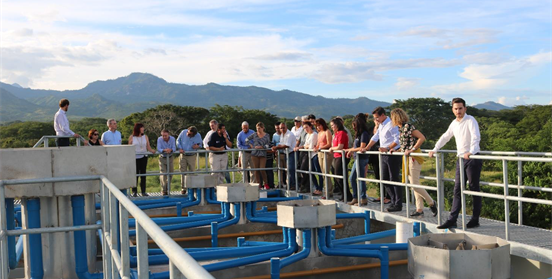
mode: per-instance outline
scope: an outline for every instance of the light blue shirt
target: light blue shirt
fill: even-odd
[[[247,137],[248,137],[255,132],[254,131],[250,129],[249,129],[247,133],[244,133],[243,130],[239,133],[237,137],[238,149],[251,149],[251,148],[246,142]]]
[[[277,146],[280,142],[280,135],[276,133],[274,133],[272,139],[273,146]]]
[[[122,143],[122,137],[120,132],[116,130],[115,132],[108,130],[102,134],[101,140],[103,141],[105,145],[121,145]]]
[[[172,152],[176,152],[176,142],[174,137],[172,136],[170,136],[168,142],[165,141],[162,136],[160,136],[157,141],[157,150],[158,152],[164,154],[161,156],[166,157],[168,156],[168,154],[163,152],[163,150],[168,148],[172,149]]]
[[[390,117],[387,117],[385,121],[379,125],[377,130],[370,140],[375,142],[380,141],[380,147],[387,148],[395,141],[396,145],[393,149],[396,150],[400,148],[399,138],[400,134],[398,127],[393,125]]]
[[[202,145],[202,141],[200,133],[196,133],[193,137],[190,137],[186,134],[188,133],[188,129],[186,129],[181,132],[176,141],[177,141],[177,149],[181,149],[185,151],[192,151],[196,150],[192,148],[193,145],[198,144],[201,149]]]

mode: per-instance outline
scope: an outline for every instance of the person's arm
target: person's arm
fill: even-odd
[[[162,141],[163,141],[162,137],[159,137],[157,141],[157,150],[159,153],[163,153],[164,152],[162,148],[161,150],[162,145]]]
[[[132,135],[129,137],[128,144],[131,145],[133,144],[133,137]]]
[[[454,121],[449,127],[445,133],[441,136],[435,145],[434,149],[428,153],[429,157],[433,157],[436,152],[440,149],[451,139],[454,134],[453,133],[453,127]]]
[[[174,152],[176,152],[176,142],[175,138],[171,136],[169,139],[170,147],[172,149],[171,153]]]
[[[239,133],[238,134],[237,139],[237,143],[238,149],[248,149],[249,147],[245,142],[245,138],[247,138],[247,136],[243,131]]]
[[[184,152],[183,148],[183,135],[186,136],[188,136],[184,133],[184,129],[179,135],[176,140],[176,146],[180,153],[182,153]]]
[[[470,147],[469,152],[464,154],[464,159],[469,159],[469,156],[475,154],[479,152],[479,145],[481,138],[479,128],[477,121],[473,117],[473,121],[470,121],[468,128],[471,140],[470,143]]]
[[[232,147],[232,143],[229,139],[229,137],[227,133],[224,133],[223,135],[226,142],[226,146],[230,147],[230,148]],[[224,147],[221,149],[224,150]]]
[[[73,132],[70,128],[68,120],[66,116],[67,115],[58,114],[56,118],[57,121],[56,121],[59,125],[58,127],[65,133],[67,133],[76,138],[80,137],[80,135],[76,133]]]
[[[409,156],[411,152],[420,148],[423,143],[426,139],[424,135],[418,130],[417,129],[412,131],[412,136],[416,137],[418,139],[412,150],[405,150],[405,155]]]
[[[157,151],[153,149],[153,147],[152,149],[150,145],[149,138],[148,139],[147,135],[144,135],[145,137],[147,150],[152,153],[155,154],[156,152]]]

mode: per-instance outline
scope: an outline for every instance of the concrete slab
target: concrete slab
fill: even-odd
[[[319,200],[294,200],[292,201],[280,202],[277,206],[277,223],[279,226],[291,228],[319,228],[336,224],[336,205],[335,201]]]
[[[259,198],[259,187],[257,183],[232,183],[228,184],[223,184],[217,185],[217,200],[224,202],[240,202],[257,201]]]
[[[134,146],[119,145],[117,146],[105,146],[106,154],[106,162],[107,166],[105,176],[116,186],[120,189],[127,189],[136,187],[136,177],[135,150]]]
[[[76,176],[99,175],[107,173],[106,152],[104,147],[67,147],[52,149],[52,177]],[[80,181],[78,182],[68,182],[54,183],[54,195],[59,196],[65,196],[76,195],[86,193],[94,193],[99,192],[99,181]]]
[[[44,178],[52,177],[52,157],[50,148],[42,149],[20,148],[22,149],[0,149],[0,180]],[[26,195],[37,196],[53,196],[53,187],[52,183],[43,183],[39,184],[9,185],[5,187],[6,193],[6,197],[10,198],[21,197]]]
[[[207,174],[200,174],[196,175],[186,175],[185,178],[185,187],[188,188],[207,188],[216,187],[217,181],[217,177]]]

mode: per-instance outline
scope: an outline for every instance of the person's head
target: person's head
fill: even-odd
[[[212,119],[209,123],[209,125],[212,131],[216,131],[218,126],[218,121],[217,121],[213,119],[213,121]]]
[[[280,126],[281,122],[276,122],[274,125],[276,133],[279,134],[281,134],[281,131]]]
[[[135,123],[133,131],[133,136],[134,136],[138,137],[143,135],[144,133],[144,125],[141,123]]]
[[[218,123],[217,130],[217,132],[220,133],[218,134],[222,136],[226,133],[225,126],[223,123]]]
[[[301,122],[301,118],[300,116],[296,116],[294,119],[294,123],[295,127],[299,128],[301,126],[302,120]]]
[[[280,130],[282,134],[285,134],[287,131],[287,127],[285,123],[286,122],[281,122],[280,125]]]
[[[163,140],[167,142],[169,141],[170,137],[169,131],[167,129],[163,129],[161,133]]]
[[[247,121],[243,121],[241,127],[242,127],[242,131],[245,133],[247,133],[249,130],[249,123]]]
[[[99,137],[99,133],[96,129],[93,129],[89,130],[88,135],[88,137],[91,141],[92,139],[97,140]]]
[[[311,122],[309,121],[311,120],[303,122],[303,128],[306,132],[310,134],[313,130],[313,126]]]
[[[331,120],[331,127],[334,132],[334,133],[338,131],[343,131],[344,129],[344,125],[342,119],[336,117]]]
[[[69,104],[70,104],[69,100],[64,98],[59,101],[59,106],[62,110],[67,111],[68,109]]]
[[[319,118],[315,120],[315,124],[318,131],[324,131],[328,130],[328,127],[326,122],[323,118]]]
[[[393,109],[390,114],[390,118],[394,126],[401,126],[408,122],[409,121],[409,117],[407,115],[405,111],[400,108],[395,108],[397,109]]]
[[[109,130],[113,131],[117,130],[117,123],[115,119],[110,119],[108,120],[107,121],[107,125],[109,128]]]
[[[383,123],[383,120],[384,122],[386,118],[385,111],[382,107],[378,107],[374,109],[372,113],[373,116],[375,121],[379,123]]]
[[[466,113],[467,109],[465,102],[466,101],[461,98],[454,98],[452,101],[452,110],[457,119],[462,119]]]
[[[191,138],[195,136],[198,132],[197,128],[194,126],[190,126],[189,128],[188,126],[187,132],[187,136]]]
[[[366,115],[363,113],[358,113],[354,118],[352,124],[353,130],[354,128],[355,136],[356,138],[360,138],[362,134],[364,131],[368,131]]]
[[[264,123],[260,122],[259,121],[256,125],[256,129],[258,133],[260,131],[265,132],[265,127]]]

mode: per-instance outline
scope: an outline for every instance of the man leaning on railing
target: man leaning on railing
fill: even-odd
[[[469,181],[471,191],[480,191],[479,181],[482,168],[482,159],[470,159],[469,156],[478,154],[480,150],[479,144],[481,138],[478,124],[475,118],[465,113],[467,110],[464,99],[458,98],[452,99],[452,110],[456,118],[450,125],[445,133],[440,137],[433,150],[429,152],[429,157],[433,157],[435,152],[442,148],[454,135],[456,143],[458,159],[456,165],[456,170],[454,191],[453,202],[449,218],[444,224],[437,227],[439,229],[455,228],[461,205],[461,179],[465,180],[465,177],[460,177],[460,160],[464,159],[464,171]],[[479,218],[482,206],[481,197],[473,195],[473,213],[472,218],[466,225],[467,228],[474,228],[479,226]]]
[[[163,129],[160,136],[157,141],[157,151],[162,154],[159,157],[159,167],[161,173],[167,173],[167,169],[171,174],[174,170],[174,167],[172,157],[172,153],[176,151],[176,145],[175,138],[169,135],[169,130]],[[172,175],[160,175],[160,181],[162,188],[162,195],[168,195],[168,180],[172,179]]]

